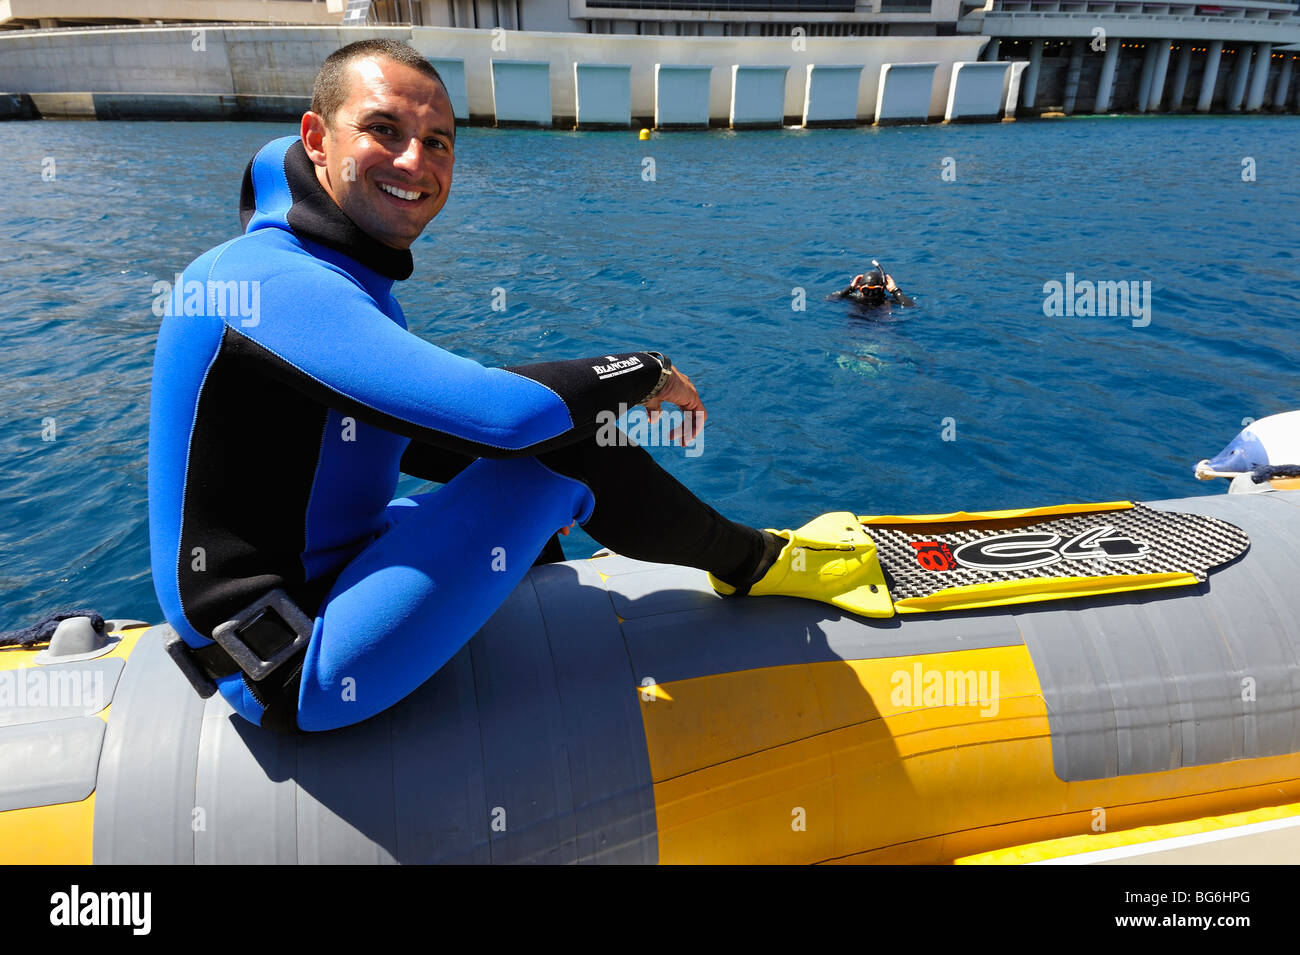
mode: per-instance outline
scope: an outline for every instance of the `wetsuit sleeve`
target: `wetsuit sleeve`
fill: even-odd
[[[525,365],[510,369],[489,368],[440,348],[403,328],[379,309],[371,297],[346,275],[317,267],[283,268],[261,283],[260,318],[254,323],[231,322],[226,326],[227,345],[248,363],[250,373],[271,375],[323,404],[394,433],[474,457],[508,457],[530,455],[567,444],[595,431],[598,413],[640,403],[659,381],[660,362],[646,352],[620,352],[593,358]]]

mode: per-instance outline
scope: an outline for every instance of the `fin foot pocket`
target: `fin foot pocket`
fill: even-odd
[[[873,540],[852,512],[834,512],[820,516],[797,530],[768,531],[786,542],[776,560],[763,577],[749,588],[750,596],[773,595],[795,596],[827,603],[846,611],[870,617],[891,617],[894,612]],[[710,582],[718,593],[729,596],[736,589],[710,575]]]

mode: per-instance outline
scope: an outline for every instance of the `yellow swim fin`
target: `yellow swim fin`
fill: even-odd
[[[828,603],[847,611],[869,617],[891,617],[894,613],[874,542],[852,512],[836,512],[820,516],[797,530],[769,531],[788,542],[766,574],[748,590],[751,596],[770,595],[796,596]],[[735,589],[709,574],[714,590],[725,595],[733,593]]]

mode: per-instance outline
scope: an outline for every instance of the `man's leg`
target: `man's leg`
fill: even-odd
[[[592,515],[582,525],[593,538],[622,554],[639,559],[687,565],[709,570],[715,591],[724,595],[779,594],[821,601],[850,612],[878,617],[894,614],[874,542],[852,512],[826,513],[796,530],[764,532],[726,520],[655,464],[643,448],[627,444],[600,446],[592,439],[537,456],[543,464],[590,487],[595,501]]]
[[[599,445],[594,436],[537,457],[547,467],[590,488],[595,500],[593,513],[581,526],[599,543],[622,555],[636,559],[697,567],[742,591],[771,565],[785,542],[765,532],[726,519],[659,466],[644,449],[629,442],[611,445]]]
[[[608,446],[598,445],[594,434],[575,443],[538,456],[539,461],[560,474],[581,482],[593,491],[596,501],[594,514],[582,527],[597,541],[620,554],[642,560],[676,564],[704,569],[741,591],[773,562],[784,542],[755,529],[728,520],[700,500],[665,470],[642,448],[627,440]],[[403,472],[445,483],[474,460],[459,453],[413,442],[402,461]],[[552,536],[536,562],[540,563],[564,560],[558,537]]]
[[[478,458],[459,452],[413,440],[403,455],[400,466],[403,473],[441,484],[447,484],[465,469],[475,462]],[[566,559],[557,532],[548,540],[535,560],[536,564],[562,562]]]
[[[377,714],[409,694],[452,658],[509,596],[555,529],[588,518],[594,503],[586,486],[542,466],[535,458],[477,461],[436,492],[394,502],[389,510],[396,523],[342,570],[319,614],[303,667],[297,723],[302,730],[319,731],[352,724]]]
[[[695,566],[742,587],[771,560],[770,535],[723,518],[662,469],[638,446],[597,446],[594,438],[533,458],[476,461],[436,492],[393,502],[389,509],[395,525],[343,569],[321,608],[303,666],[297,723],[305,731],[321,731],[361,722],[401,700],[450,660],[508,597],[556,529],[577,520],[599,542],[633,558]],[[243,698],[240,712],[257,705]]]

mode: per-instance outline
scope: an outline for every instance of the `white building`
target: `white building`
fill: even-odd
[[[125,0],[107,10],[88,0],[0,0],[0,92],[0,116],[284,118],[304,110],[315,71],[328,52],[360,36],[383,35],[410,42],[444,71],[462,122],[564,127],[841,125],[949,120],[976,121],[1051,113],[1295,110],[1300,83],[1291,82],[1300,48],[1300,19],[1293,3],[1242,0],[1225,7],[1114,0],[888,0]]]

